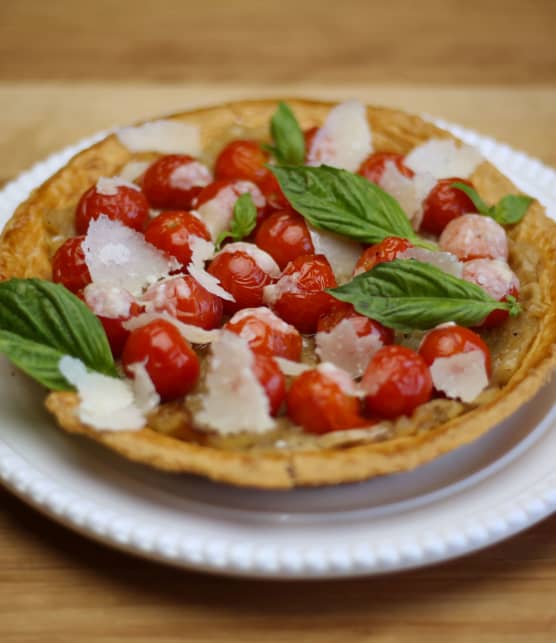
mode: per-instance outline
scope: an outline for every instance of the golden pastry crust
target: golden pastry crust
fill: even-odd
[[[46,406],[66,431],[86,435],[128,458],[166,471],[195,473],[226,483],[263,488],[285,488],[353,482],[384,474],[409,470],[475,439],[509,415],[535,394],[549,376],[556,360],[556,224],[546,217],[540,204],[534,202],[522,222],[509,231],[511,250],[510,262],[522,282],[521,297],[525,313],[484,335],[493,352],[493,387],[481,395],[476,405],[464,407],[457,402],[424,404],[412,418],[402,418],[394,424],[394,438],[377,442],[293,450],[267,449],[263,451],[230,449],[187,441],[187,436],[162,433],[149,427],[137,432],[100,432],[81,424],[74,413],[79,399],[75,393],[50,393]],[[21,277],[51,278],[51,256],[60,243],[73,233],[73,212],[80,195],[101,176],[115,175],[129,160],[154,156],[131,154],[114,134],[78,155],[19,206],[0,239],[0,278]],[[267,136],[269,120],[277,105],[277,100],[237,102],[168,117],[200,126],[205,161],[210,162],[225,142],[241,134],[264,140]],[[406,153],[416,145],[433,137],[454,137],[416,116],[384,108],[368,107],[367,114],[372,128],[374,149]],[[482,197],[491,202],[516,189],[497,169],[484,161],[471,178]],[[333,104],[295,99],[287,100],[303,128],[321,124]]]

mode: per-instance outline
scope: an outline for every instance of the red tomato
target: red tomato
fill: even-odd
[[[296,329],[279,318],[267,308],[262,308],[245,309],[238,312],[225,324],[224,328],[246,339],[250,347],[254,351],[295,361],[300,359],[302,350],[302,337]]]
[[[250,140],[234,140],[229,143],[222,149],[217,158],[215,164],[215,175],[216,179],[243,179],[251,181],[258,184],[267,177],[270,172],[265,166],[269,161],[270,157],[268,153],[261,148],[260,143]]]
[[[233,216],[233,212],[236,201],[243,193],[249,193],[257,210],[257,217],[260,222],[266,212],[266,207],[267,203],[263,194],[257,185],[250,181],[244,180],[240,180],[224,179],[215,181],[204,188],[198,196],[195,202],[195,207],[201,216],[205,214],[202,208],[207,202],[213,202],[218,214],[219,223],[217,231],[211,230],[216,235],[220,231],[228,229]],[[214,211],[210,211],[210,215],[214,219]]]
[[[261,223],[255,235],[255,243],[273,257],[279,266],[283,270],[289,262],[300,256],[314,253],[314,247],[307,226],[303,217],[295,212],[283,210],[274,213]]]
[[[270,404],[270,415],[276,416],[286,396],[286,384],[285,377],[276,363],[270,356],[255,352],[253,352],[254,358],[253,371],[257,379],[265,391]]]
[[[189,155],[179,155],[175,154],[161,157],[148,168],[143,176],[142,183],[143,190],[149,202],[154,208],[181,209],[187,210],[191,208],[193,199],[199,194],[203,187],[209,184],[212,180],[211,174],[207,167]]]
[[[489,377],[491,373],[491,359],[488,347],[479,335],[467,328],[456,325],[433,329],[427,333],[423,340],[419,349],[419,353],[430,367],[436,358],[443,357],[449,357],[452,355],[479,350],[483,353],[485,360],[485,365]]]
[[[367,409],[372,413],[384,418],[392,419],[402,415],[410,415],[416,407],[426,402],[431,398],[432,390],[432,380],[427,363],[418,353],[400,345],[392,345],[381,348],[372,358],[363,376],[361,385],[367,394],[365,398]]]
[[[183,323],[194,325],[209,330],[219,327],[221,323],[223,314],[223,304],[221,299],[204,288],[191,275],[184,275],[154,284],[146,291],[142,299],[146,304],[147,312],[165,312],[176,318]]]
[[[234,297],[236,302],[224,301],[224,311],[228,314],[232,314],[242,308],[262,306],[263,300],[263,291],[264,287],[271,284],[273,280],[257,263],[255,259],[245,252],[239,250],[219,253],[212,261],[206,270],[219,280],[223,288]]]
[[[463,261],[468,261],[482,258],[507,260],[509,251],[507,236],[503,227],[492,218],[478,214],[464,214],[451,221],[442,232],[439,241],[440,248],[446,252],[450,252]]]
[[[150,221],[145,230],[145,238],[148,242],[172,256],[176,257],[181,264],[185,267],[190,263],[192,254],[191,243],[196,236],[209,241],[211,237],[205,224],[197,217],[187,211],[165,211]]]
[[[355,267],[354,272],[354,276],[370,270],[375,266],[381,263],[393,261],[397,256],[413,246],[408,240],[398,237],[388,237],[379,243],[368,247],[364,250]]]
[[[291,207],[283,192],[277,179],[271,171],[264,178],[260,180],[258,184],[266,199],[268,206],[273,210],[280,210]]]
[[[166,320],[158,319],[131,332],[124,346],[122,358],[123,367],[128,376],[134,376],[129,366],[138,362],[144,362],[147,371],[158,393],[163,401],[174,399],[187,394],[195,384],[198,378],[200,370],[199,359],[189,344],[182,336],[176,327]]]
[[[121,356],[124,346],[131,331],[127,330],[122,324],[142,312],[142,307],[136,303],[132,303],[130,309],[130,314],[127,316],[123,316],[115,318],[111,318],[98,315],[97,316],[104,328],[113,355],[116,359]]]
[[[357,398],[344,392],[338,383],[317,369],[313,369],[305,372],[295,379],[288,393],[287,400],[287,412],[292,421],[301,426],[309,433],[322,434],[329,432],[367,426],[372,423],[360,416],[360,404]]]
[[[423,216],[420,228],[426,232],[437,235],[441,233],[450,221],[464,214],[476,212],[476,208],[470,198],[462,191],[456,188],[452,187],[452,183],[458,182],[463,183],[471,187],[474,187],[469,181],[459,178],[440,179],[428,195],[423,204]]]
[[[394,331],[384,326],[378,322],[356,312],[353,306],[347,303],[339,302],[334,307],[334,308],[320,318],[317,327],[317,332],[331,332],[339,323],[345,319],[350,320],[358,337],[373,335],[380,339],[383,345],[392,344],[394,340]]]
[[[283,272],[275,287],[275,291],[270,293],[268,299],[274,311],[283,319],[294,326],[302,333],[315,333],[319,318],[330,310],[337,300],[323,290],[327,288],[334,288],[337,284],[333,271],[324,255],[302,255],[289,263]]]
[[[404,155],[390,152],[376,152],[368,156],[366,160],[362,163],[357,172],[360,175],[366,178],[372,183],[379,184],[386,167],[387,162],[393,162],[401,174],[406,177],[411,178],[414,176],[414,172],[404,164]]]
[[[149,215],[149,204],[144,194],[140,190],[125,186],[118,186],[116,194],[108,195],[98,193],[95,185],[83,194],[77,206],[75,216],[75,227],[78,234],[82,235],[86,234],[90,221],[97,218],[102,214],[127,226],[142,232]]]
[[[305,141],[305,154],[307,160],[309,153],[315,137],[320,128],[317,125],[308,129],[303,132]]]
[[[52,261],[52,277],[54,282],[60,283],[72,292],[76,293],[91,282],[91,277],[85,259],[85,255],[81,246],[86,236],[83,235],[67,239],[57,250]]]

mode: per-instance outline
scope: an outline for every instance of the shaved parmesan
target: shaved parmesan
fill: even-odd
[[[279,277],[281,273],[279,266],[269,254],[252,243],[242,242],[234,242],[224,246],[217,256],[221,254],[238,252],[242,252],[250,256],[261,269],[271,277],[275,279]]]
[[[279,357],[274,357],[275,361],[278,365],[283,374],[289,376],[298,376],[307,371],[312,369],[313,367],[303,363]]]
[[[219,280],[205,270],[204,263],[214,256],[214,244],[206,240],[196,236],[191,243],[192,257],[191,262],[188,266],[188,271],[195,280],[209,292],[216,295],[225,300],[234,302],[235,298],[221,286]]]
[[[160,312],[165,311],[174,316],[178,316],[177,306],[178,300],[183,300],[191,297],[191,289],[187,281],[181,276],[173,276],[152,285],[144,294],[141,300],[145,307],[145,312]]]
[[[248,431],[256,433],[264,433],[274,429],[275,423],[270,414],[270,405],[265,391],[253,372],[254,357],[246,341],[234,333],[223,330],[218,340],[213,343],[206,379],[207,392],[199,397],[203,407],[196,417],[196,423],[206,429],[214,430],[221,434],[226,435]]]
[[[197,157],[202,151],[199,127],[193,124],[172,120],[157,120],[144,123],[140,125],[123,128],[117,132],[117,136],[121,143],[129,150],[133,152],[158,152],[164,154],[188,154]]]
[[[329,332],[318,332],[315,337],[316,343],[316,352],[322,362],[329,362],[349,373],[352,378],[360,377],[364,372],[371,358],[384,345],[378,336],[371,334],[359,336],[351,319],[345,317]]]
[[[119,175],[122,179],[132,182],[136,180],[141,177],[150,165],[150,163],[145,161],[130,161],[120,170]]]
[[[330,111],[324,124],[317,132],[308,153],[308,165],[315,166],[325,164],[330,166],[355,172],[368,155],[373,151],[371,133],[367,119],[365,107],[359,101],[348,101],[338,105]]]
[[[145,362],[136,362],[131,364],[127,365],[127,369],[132,372],[133,376],[131,382],[137,407],[145,414],[157,407],[160,402],[160,398],[152,381],[147,371]]]
[[[230,320],[230,323],[238,323],[247,317],[256,317],[263,321],[272,329],[283,334],[299,334],[296,328],[286,322],[278,316],[271,310],[264,306],[259,307],[242,309],[235,313]]]
[[[123,288],[92,282],[86,286],[83,292],[84,299],[88,306],[96,315],[108,318],[119,318],[129,316],[131,305],[135,300],[131,293]]]
[[[102,214],[98,219],[94,219],[90,222],[86,237],[82,245],[87,266],[94,283],[126,290],[133,295],[139,295],[145,287],[166,276],[172,271],[179,268],[179,262],[174,258],[169,258],[156,248],[147,242],[142,234]]]
[[[77,412],[78,417],[84,424],[101,431],[139,430],[145,426],[145,419],[143,413],[135,401],[132,384],[128,381],[111,377],[95,372],[88,372],[84,364],[78,359],[68,356],[63,356],[60,360],[58,367],[64,378],[78,390],[80,402]]]
[[[107,196],[113,196],[117,194],[119,187],[127,187],[139,191],[141,190],[137,185],[126,180],[118,176],[113,177],[100,177],[96,184],[96,193]]]
[[[356,264],[361,255],[362,249],[360,244],[339,235],[329,232],[318,230],[308,224],[307,225],[313,245],[315,254],[323,254],[329,262],[334,273],[338,281],[346,280],[351,277]]]
[[[440,179],[453,177],[468,178],[483,160],[481,154],[474,148],[465,144],[458,144],[450,139],[432,139],[414,148],[404,159],[405,165],[415,172],[432,174],[436,179]]]
[[[406,250],[397,256],[398,259],[408,259],[412,258],[419,261],[433,265],[446,273],[461,278],[463,270],[463,263],[459,261],[457,257],[449,252],[433,251],[427,249],[414,247]]]
[[[132,331],[159,319],[163,319],[174,325],[185,339],[191,343],[196,344],[207,344],[216,340],[219,335],[219,330],[206,330],[200,327],[189,324],[185,324],[167,312],[163,311],[161,312],[146,312],[133,317],[122,324],[125,329]]]
[[[391,161],[386,161],[385,168],[380,180],[380,187],[396,199],[408,217],[412,222],[414,228],[418,230],[421,220],[423,203],[426,198],[436,183],[435,177],[430,172],[421,172],[417,173],[411,178],[404,176],[399,170],[395,163]]]
[[[290,275],[283,275],[275,284],[271,284],[263,288],[263,302],[269,306],[273,306],[285,293],[295,293],[299,292],[298,280],[300,276],[300,272],[296,272]]]
[[[476,259],[464,263],[462,279],[474,283],[484,289],[495,300],[500,301],[514,290],[519,290],[520,283],[518,278],[505,261],[498,259]]]
[[[186,190],[195,187],[204,187],[213,181],[212,176],[208,168],[203,164],[197,161],[190,161],[175,168],[170,175],[169,180],[169,184],[171,188]]]
[[[450,398],[456,398],[466,403],[472,402],[488,385],[488,378],[483,351],[474,350],[466,353],[460,353],[446,357],[435,358],[430,368],[433,384],[436,389],[443,392]]]
[[[355,396],[359,395],[357,388],[350,374],[346,371],[329,362],[323,362],[317,366],[316,370],[338,385],[341,391],[347,395]]]

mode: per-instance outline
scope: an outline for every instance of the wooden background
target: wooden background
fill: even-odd
[[[439,115],[492,135],[555,166],[556,68],[556,1],[390,0],[386,2],[285,0],[273,3],[248,0],[188,2],[175,0],[96,2],[0,0],[0,184],[52,151],[102,128],[163,112],[234,97],[296,94],[338,98],[351,97]],[[4,491],[0,491],[0,639],[3,643],[224,641],[421,642],[438,641],[486,643],[556,641],[556,518],[552,518],[509,541],[466,558],[424,570],[385,577],[332,582],[280,583],[226,579],[178,571],[135,559],[90,542],[41,517]]]

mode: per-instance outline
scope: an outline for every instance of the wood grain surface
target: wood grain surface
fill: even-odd
[[[5,181],[46,155],[100,129],[152,115],[232,98],[268,95],[303,95],[331,98],[359,97],[363,100],[437,115],[489,134],[556,166],[554,119],[556,112],[556,49],[552,43],[556,25],[556,2],[438,0],[334,3],[286,0],[276,3],[242,0],[196,3],[165,0],[150,4],[143,0],[89,3],[0,0],[0,182]],[[185,572],[133,558],[86,540],[47,520],[7,493],[0,490],[0,643],[228,642],[293,641],[407,643],[446,641],[453,643],[547,643],[556,640],[556,516],[506,542],[463,559],[417,571],[375,578],[328,582],[280,583],[227,579]]]

